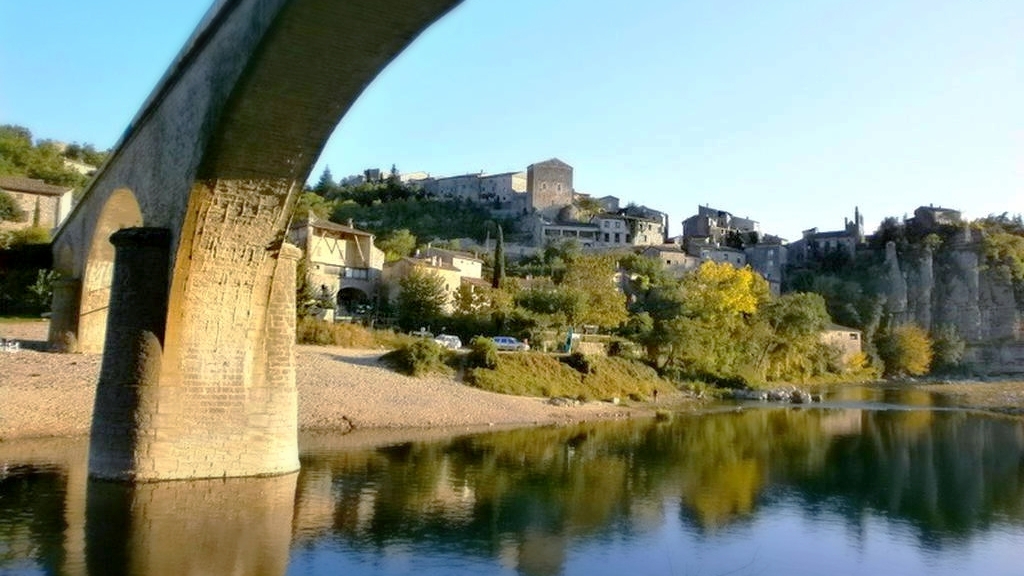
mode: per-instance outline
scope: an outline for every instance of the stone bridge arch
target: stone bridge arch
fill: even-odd
[[[55,240],[55,247],[69,243],[80,253],[90,246],[81,277],[82,325],[77,328],[86,350],[96,345],[99,331],[85,316],[98,318],[103,285],[114,262],[103,345],[104,357],[95,405],[89,464],[91,475],[126,480],[146,480],[279,474],[298,469],[294,345],[295,264],[300,252],[284,241],[292,206],[334,127],[376,75],[420,33],[461,0],[218,0],[133,122]],[[121,188],[135,190],[140,219],[114,235],[115,253],[93,252],[94,240],[115,229],[88,223],[103,221],[102,198]],[[61,309],[61,298],[55,296],[54,311]]]
[[[84,266],[81,283],[81,300],[79,318],[78,341],[81,352],[102,353],[105,338],[114,263],[114,247],[110,242],[110,238],[113,233],[124,228],[143,226],[141,210],[134,194],[129,189],[117,189],[107,200],[95,225]]]

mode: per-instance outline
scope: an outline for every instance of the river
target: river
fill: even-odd
[[[358,433],[304,435],[300,444],[302,471],[275,478],[169,482],[131,486],[85,480],[85,439],[26,440],[0,443],[0,574],[274,575],[301,574],[749,575],[1021,574],[1024,537],[1024,421],[928,405],[927,398],[894,398],[875,392],[846,394],[822,408],[729,406],[707,414],[677,415],[669,421],[634,420],[461,435],[436,433],[418,440]]]

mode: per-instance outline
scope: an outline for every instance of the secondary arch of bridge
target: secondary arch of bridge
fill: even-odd
[[[295,265],[300,252],[283,241],[292,206],[333,128],[373,78],[422,31],[460,0],[221,0],[194,50],[217,46],[217,34],[243,29],[251,45],[224,49],[213,55],[185,55],[182,62],[199,62],[215,76],[198,75],[212,87],[197,108],[210,111],[196,133],[178,136],[203,148],[193,169],[186,169],[183,210],[157,224],[169,237],[166,262],[155,248],[158,229],[117,234],[113,288],[90,452],[90,475],[131,481],[280,474],[297,470],[297,400],[294,375]],[[168,288],[161,322],[129,318],[147,279],[141,266],[166,267]],[[90,254],[81,292],[104,283],[109,253]],[[231,69],[243,55],[246,59],[236,78],[218,78],[215,71]],[[159,117],[159,101],[139,115],[137,122]],[[189,86],[171,86],[161,98],[172,103],[176,90],[188,92]],[[125,158],[141,157],[125,140]],[[170,194],[171,190],[153,190],[148,194]],[[115,410],[104,398],[117,398]]]

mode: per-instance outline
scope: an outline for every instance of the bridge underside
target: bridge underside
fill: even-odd
[[[64,279],[55,291],[51,342],[88,351],[102,347],[104,355],[96,399],[90,449],[90,476],[131,481],[282,474],[298,470],[294,345],[296,248],[283,243],[294,200],[336,124],[374,77],[423,30],[456,4],[457,0],[225,0],[212,12],[152,97],[57,238],[53,249]],[[125,193],[138,202],[136,211],[126,208]]]

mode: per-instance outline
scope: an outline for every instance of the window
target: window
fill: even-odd
[[[858,334],[856,333],[850,333],[849,336],[851,340],[858,340]]]
[[[614,242],[616,243],[620,243],[621,239],[621,237],[620,233],[615,233],[614,238]]]
[[[606,232],[605,234],[604,232],[604,242],[607,243],[610,241],[610,234]]]

